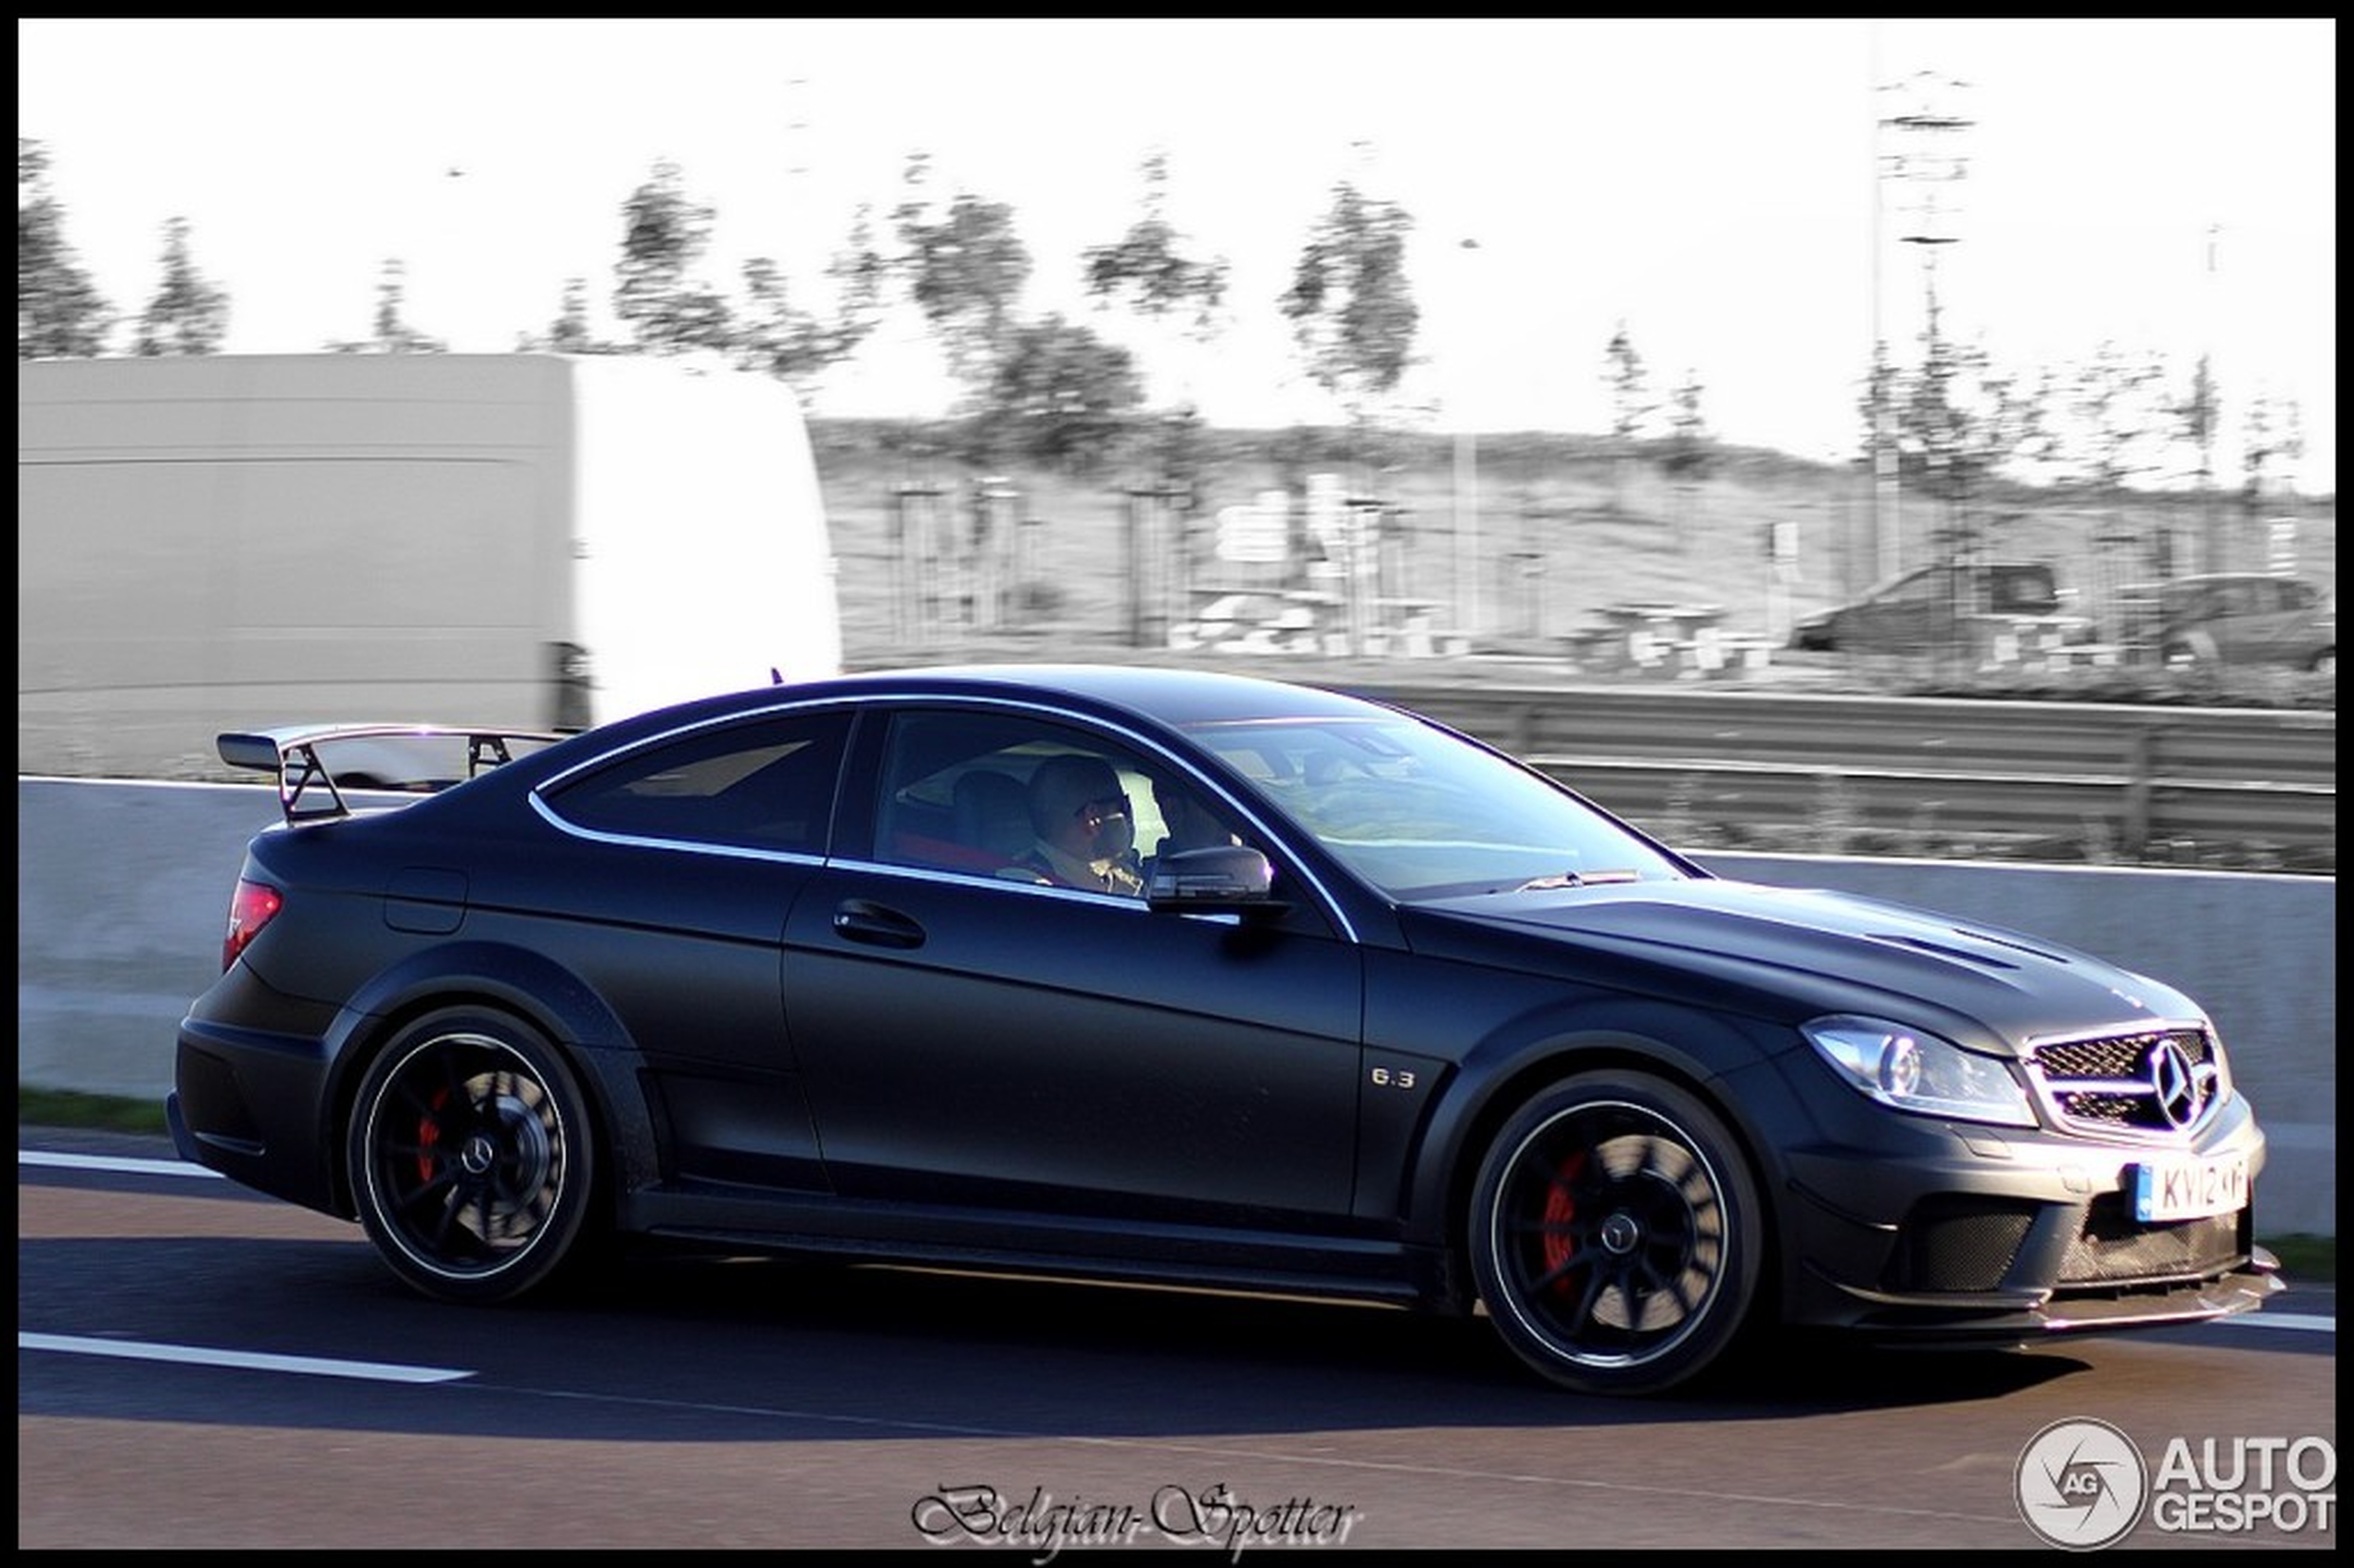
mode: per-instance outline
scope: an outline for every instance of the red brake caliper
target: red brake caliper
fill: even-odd
[[[1566,1230],[1576,1214],[1576,1203],[1571,1188],[1582,1174],[1587,1154],[1581,1150],[1563,1161],[1549,1189],[1544,1214],[1543,1253],[1547,1274],[1554,1276],[1551,1288],[1566,1294],[1570,1283],[1561,1272],[1576,1248]]]
[[[434,1174],[434,1152],[439,1139],[438,1113],[448,1100],[449,1090],[445,1087],[437,1090],[430,1104],[427,1115],[421,1119],[418,1131],[420,1152],[418,1157],[420,1182],[430,1182]]]

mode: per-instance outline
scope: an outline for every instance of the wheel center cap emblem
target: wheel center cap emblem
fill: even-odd
[[[496,1159],[496,1149],[491,1140],[486,1134],[476,1133],[469,1136],[464,1144],[461,1157],[461,1164],[470,1175],[479,1176],[490,1170]]]
[[[1611,1214],[1601,1224],[1599,1240],[1606,1250],[1615,1255],[1624,1255],[1634,1250],[1639,1239],[1640,1229],[1637,1221],[1624,1212]]]

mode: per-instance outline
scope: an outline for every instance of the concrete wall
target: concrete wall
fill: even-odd
[[[1782,884],[1829,887],[1935,908],[2057,940],[2177,985],[2206,1005],[2230,1049],[2236,1080],[2255,1102],[2272,1144],[2260,1200],[2266,1232],[2335,1234],[2335,879],[2099,867],[2031,867],[1970,863],[1709,854],[1702,857],[1719,874]],[[161,1096],[171,1085],[174,1029],[188,1002],[215,979],[231,888],[247,838],[278,818],[276,797],[269,787],[19,778],[19,1083],[138,1097]]]

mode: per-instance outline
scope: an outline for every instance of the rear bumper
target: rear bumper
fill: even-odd
[[[350,1218],[335,1176],[338,1153],[323,1119],[332,1063],[328,1039],[337,1010],[270,994],[238,965],[195,1004],[178,1030],[174,1088],[167,1101],[167,1119],[180,1157],[259,1191],[319,1211]],[[270,1029],[227,1024],[220,1016],[232,1010],[236,1018],[266,1018]]]

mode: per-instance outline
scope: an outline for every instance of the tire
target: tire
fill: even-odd
[[[1538,1095],[1500,1129],[1474,1183],[1469,1234],[1473,1271],[1491,1322],[1508,1347],[1543,1378],[1579,1394],[1629,1396],[1662,1392],[1705,1371],[1730,1348],[1755,1308],[1765,1245],[1763,1210],[1745,1158],[1719,1119],[1682,1089],[1641,1073],[1611,1071],[1573,1076]]]
[[[573,1072],[551,1043],[513,1019],[471,1008],[429,1015],[404,1029],[373,1062],[361,1083],[347,1132],[347,1163],[355,1201],[365,1232],[393,1272],[426,1296],[481,1305],[511,1299],[545,1283],[580,1249],[590,1211],[597,1153],[588,1103]]]

